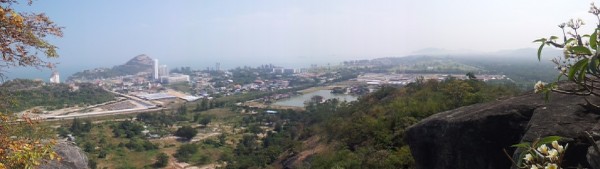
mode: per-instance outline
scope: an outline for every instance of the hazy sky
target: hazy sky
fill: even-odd
[[[231,63],[280,63],[307,62],[319,60],[344,60],[406,55],[423,48],[441,48],[459,50],[493,51],[497,50],[538,47],[530,42],[539,37],[557,35],[561,32],[555,25],[574,17],[591,18],[587,11],[591,1],[577,0],[483,0],[334,0],[241,0],[237,1],[229,0],[184,0],[170,1],[146,0],[142,1],[120,0],[85,1],[79,0],[38,0],[30,7],[18,7],[22,10],[44,12],[60,25],[65,27],[63,38],[52,40],[59,48],[61,67],[78,66],[94,67],[121,64],[136,55],[143,53],[172,65],[188,65],[194,67],[205,67],[218,62],[226,63],[223,67],[236,67]],[[595,23],[593,19],[586,19],[589,27]]]

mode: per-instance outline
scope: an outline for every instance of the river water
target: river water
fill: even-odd
[[[313,96],[317,95],[321,96],[325,99],[331,99],[336,98],[341,101],[348,101],[348,102],[357,100],[357,97],[355,96],[344,94],[333,94],[332,95],[331,90],[319,90],[317,91],[300,95],[291,97],[292,98],[286,99],[282,99],[272,104],[274,105],[285,106],[304,107],[304,103],[305,101],[309,101]]]

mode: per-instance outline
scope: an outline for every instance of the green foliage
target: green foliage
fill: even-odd
[[[16,79],[5,83],[0,88],[0,95],[5,96],[11,96],[15,103],[7,106],[8,107],[2,109],[2,112],[16,112],[21,111],[38,106],[42,106],[49,110],[58,109],[71,106],[80,105],[80,106],[97,104],[109,101],[114,100],[115,96],[111,93],[106,91],[99,87],[92,84],[84,83],[78,84],[79,88],[78,90],[74,90],[66,84],[52,84],[44,85],[40,82],[30,80]]]
[[[77,118],[74,118],[72,122],[71,126],[69,129],[69,131],[75,135],[80,136],[84,133],[87,133],[91,131],[93,125],[91,121],[91,120],[88,119],[84,120],[83,121]]]
[[[122,137],[131,138],[139,136],[142,136],[142,132],[144,129],[143,125],[138,123],[136,123],[128,120],[119,123],[115,126],[111,126],[113,127],[113,133],[115,137]]]
[[[183,145],[179,147],[174,155],[173,156],[178,159],[177,160],[185,162],[189,162],[189,161],[193,154],[195,154],[198,150],[198,146],[194,144],[183,144]]]
[[[178,129],[175,133],[175,136],[181,137],[186,139],[189,140],[193,138],[197,134],[197,130],[193,128],[190,126],[182,126],[182,127]]]
[[[420,81],[401,88],[384,87],[376,92],[360,98],[358,102],[354,102],[350,104],[333,100],[329,100],[323,103],[307,105],[307,114],[312,123],[316,124],[313,128],[331,144],[342,146],[335,147],[329,152],[318,154],[313,158],[312,168],[326,168],[339,167],[346,168],[350,166],[361,168],[412,168],[414,164],[407,144],[403,142],[405,129],[422,119],[439,112],[459,107],[493,100],[499,97],[518,94],[518,89],[513,85],[492,85],[476,80],[456,80],[451,78],[441,82],[435,81]]]
[[[557,66],[560,71],[556,82],[549,85],[541,85],[535,84],[536,92],[544,92],[546,95],[546,99],[548,99],[549,92],[556,92],[581,96],[600,96],[600,93],[595,92],[594,89],[598,87],[594,85],[600,75],[599,69],[600,65],[600,61],[598,59],[600,56],[600,52],[598,49],[598,33],[600,27],[594,29],[591,35],[581,35],[578,31],[585,23],[580,19],[576,20],[572,19],[567,22],[560,24],[558,28],[562,29],[564,42],[559,44],[555,40],[558,38],[544,39],[544,38],[533,41],[537,43],[541,43],[541,46],[550,45],[564,50],[564,56],[555,58],[552,60]],[[567,76],[569,81],[574,82],[577,86],[575,87],[559,88],[557,84],[565,74]],[[591,7],[589,12],[599,18],[600,18],[600,10],[592,3]],[[600,109],[600,106],[593,104],[588,101],[586,108]],[[566,28],[575,31],[575,33],[564,34]],[[540,58],[542,48],[540,47],[538,54],[538,58]],[[589,43],[585,43],[585,38],[588,38]]]
[[[133,138],[129,140],[129,142],[124,145],[128,149],[140,152],[142,151],[146,151],[158,149],[158,146],[147,140],[143,139],[135,138]]]
[[[299,112],[288,110],[282,110],[276,115],[268,115],[260,114],[241,118],[240,125],[247,126],[247,131],[235,147],[232,157],[224,156],[228,168],[239,168],[266,167],[276,161],[284,154],[295,154],[303,150],[303,143],[309,138],[323,138],[320,144],[327,144],[327,149],[312,156],[303,162],[310,164],[310,168],[414,168],[415,163],[408,147],[403,141],[405,129],[419,120],[438,112],[462,106],[494,100],[498,97],[516,95],[519,91],[514,85],[504,84],[491,85],[477,80],[458,80],[450,78],[445,81],[421,81],[401,88],[389,87],[383,87],[376,92],[362,97],[356,102],[349,103],[333,99],[322,102],[318,97],[307,103],[305,112]],[[276,132],[269,131],[264,139],[258,139],[257,134],[266,132],[260,127],[266,123]]]
[[[212,117],[210,116],[201,116],[203,117],[199,118],[199,124],[203,125],[204,126],[208,125],[212,120]]]
[[[154,167],[161,168],[166,167],[168,164],[169,160],[169,156],[167,154],[163,153],[159,153],[156,157],[156,162],[154,163]]]

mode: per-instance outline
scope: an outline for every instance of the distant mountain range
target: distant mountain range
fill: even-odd
[[[496,74],[505,75],[517,84],[520,88],[529,89],[537,81],[551,82],[556,80],[558,72],[553,63],[548,60],[562,55],[562,51],[558,50],[548,49],[543,51],[541,61],[537,57],[537,49],[525,48],[523,49],[498,51],[498,52],[479,53],[451,54],[446,53],[442,54],[435,54],[444,51],[443,49],[431,49],[430,54],[417,54],[401,57],[391,57],[379,58],[368,60],[359,60],[342,62],[344,65],[353,66],[365,66],[378,67],[382,68],[387,67],[387,71],[394,70],[401,73],[461,73],[472,72],[476,74]],[[424,49],[421,53],[425,53]]]
[[[531,48],[526,48],[507,50],[502,50],[494,52],[484,52],[472,50],[465,50],[467,49],[459,50],[452,50],[437,48],[425,48],[412,52],[410,56],[439,56],[464,57],[486,57],[487,59],[494,58],[500,58],[504,59],[509,58],[514,59],[537,60],[537,49]],[[542,51],[542,56],[544,60],[547,60],[557,56],[561,56],[563,51],[555,49],[547,48]]]
[[[141,73],[151,73],[153,70],[153,63],[154,65],[153,59],[148,56],[144,54],[142,54],[133,58],[124,64],[122,65],[115,66],[111,68],[98,68],[89,70],[85,70],[81,72],[78,72],[69,77],[67,81],[83,81],[95,79],[106,78],[128,75],[133,75]]]

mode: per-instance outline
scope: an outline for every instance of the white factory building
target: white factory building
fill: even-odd
[[[190,81],[190,77],[189,75],[177,74],[172,74],[168,76],[162,76],[160,79],[161,83],[170,84],[184,82],[188,82]]]

